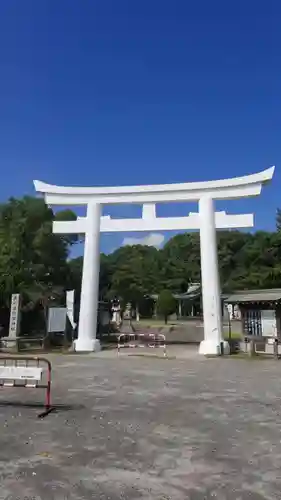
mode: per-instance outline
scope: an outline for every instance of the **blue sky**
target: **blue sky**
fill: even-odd
[[[33,194],[32,179],[37,178],[50,183],[76,185],[110,185],[184,182],[249,174],[276,164],[274,182],[264,190],[260,198],[218,204],[218,208],[236,212],[255,211],[257,229],[273,229],[276,208],[281,205],[280,183],[281,179],[281,64],[281,4],[279,0],[253,1],[199,0],[195,1],[177,0],[1,0],[0,5],[0,110],[0,162],[2,177],[0,196],[2,201],[13,195]],[[182,204],[159,206],[158,215],[184,215],[196,207]],[[101,246],[103,251],[109,251],[121,244],[125,234],[103,235]],[[140,216],[140,206],[111,207],[107,212],[115,216]]]

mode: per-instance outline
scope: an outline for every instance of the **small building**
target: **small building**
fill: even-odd
[[[177,318],[192,317],[196,317],[201,314],[202,310],[201,301],[201,283],[191,283],[189,286],[187,291],[183,293],[174,293],[173,295],[177,302]],[[158,294],[153,294],[149,296],[154,301],[154,316],[157,317],[157,306]]]
[[[238,291],[224,298],[226,303],[234,306],[238,306],[241,314],[242,330],[244,336],[272,338],[277,338],[281,339],[281,289],[263,289],[259,290],[254,290]]]

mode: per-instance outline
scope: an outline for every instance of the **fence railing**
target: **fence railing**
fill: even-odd
[[[37,357],[6,356],[0,356],[0,387],[5,388],[24,388],[41,389],[45,390],[45,400],[42,406],[44,407],[44,411],[37,416],[41,418],[45,416],[53,410],[51,403],[51,379],[52,369],[50,361],[45,358]]]
[[[163,348],[163,355],[165,358],[167,354],[166,347],[166,338],[164,334],[154,333],[124,333],[119,335],[118,339],[117,348],[117,352],[119,356],[121,348]]]

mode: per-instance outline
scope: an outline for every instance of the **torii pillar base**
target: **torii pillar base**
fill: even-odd
[[[73,345],[74,349],[75,352],[79,352],[83,353],[90,352],[99,352],[101,349],[101,347],[99,339],[86,339],[80,338],[82,339],[78,339],[74,341]]]
[[[200,342],[199,350],[199,354],[207,356],[219,356],[224,354],[226,355],[230,354],[230,347],[228,342],[227,341],[223,341],[219,343],[214,340],[204,340]]]

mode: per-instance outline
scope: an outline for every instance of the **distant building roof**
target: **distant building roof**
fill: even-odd
[[[187,291],[183,293],[177,293],[173,294],[174,298],[182,300],[188,300],[196,298],[201,295],[201,284],[199,283],[191,283],[189,286]],[[149,296],[156,301],[158,298],[158,294],[153,294]]]
[[[225,298],[225,302],[230,303],[237,303],[270,302],[276,302],[281,301],[281,288],[276,289],[272,289],[250,290],[238,291],[230,295]]]
[[[188,292],[180,294],[174,294],[174,297],[177,299],[184,300],[188,300],[199,297],[201,294],[201,289],[198,290],[193,292]]]

